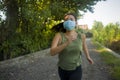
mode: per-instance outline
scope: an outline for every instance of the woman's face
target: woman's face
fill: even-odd
[[[65,20],[63,24],[63,25],[66,30],[70,31],[74,29],[75,29],[76,25],[76,21],[74,16],[72,15],[66,15],[64,19]]]
[[[72,15],[66,15],[64,19],[65,21],[69,20],[74,21],[76,21],[74,16]]]

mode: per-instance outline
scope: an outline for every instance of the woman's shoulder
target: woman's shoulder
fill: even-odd
[[[61,44],[62,38],[62,34],[64,33],[59,32],[55,34],[55,38],[58,39],[58,44]]]
[[[63,32],[59,32],[55,34],[55,38],[56,37],[60,39],[63,39],[61,38],[65,35],[64,34]]]
[[[83,29],[77,29],[76,32],[77,32],[80,39],[83,39],[85,37],[85,33]]]
[[[61,35],[60,31],[59,33],[58,31],[56,34],[55,32],[55,37],[60,37]]]
[[[63,32],[58,32],[54,35],[59,36],[60,36],[64,34]]]
[[[80,34],[84,34],[86,32],[82,29],[76,29],[76,32]]]

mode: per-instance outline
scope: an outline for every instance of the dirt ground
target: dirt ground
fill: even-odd
[[[49,53],[49,49],[48,49],[41,52],[37,52],[33,54],[28,55],[19,57],[14,59],[0,62],[0,80],[59,80],[58,74],[57,71],[57,60],[58,62],[57,56],[51,56],[47,53]],[[87,39],[87,43],[90,54],[93,59],[95,63],[93,65],[89,64],[85,57],[84,52],[82,55],[82,60],[83,58],[82,62],[83,74],[82,80],[112,80],[109,74],[108,73],[106,65],[104,63],[100,57],[99,53],[97,52],[95,48],[97,48],[92,44],[90,39]]]
[[[82,65],[83,71],[83,79],[81,80],[112,80],[109,73],[106,65],[105,65],[103,60],[101,59],[100,55],[101,54],[97,52],[96,49],[96,48],[92,43],[90,39],[87,39],[87,44],[89,51],[90,55],[94,61],[94,64],[93,65],[89,64],[87,60],[85,59],[85,55],[83,55],[83,64],[82,62],[83,67]]]

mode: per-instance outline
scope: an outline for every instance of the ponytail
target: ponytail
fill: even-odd
[[[58,24],[54,26],[53,26],[52,30],[56,32],[61,32],[65,33],[66,31],[66,29],[64,29],[63,24],[63,22]],[[76,21],[77,21],[77,18],[75,14],[73,13],[68,13],[64,15],[64,19],[67,15],[73,15]]]
[[[65,30],[63,26],[63,21],[62,23],[60,23],[52,27],[52,30],[56,32],[61,32],[65,33],[66,32],[66,28]]]

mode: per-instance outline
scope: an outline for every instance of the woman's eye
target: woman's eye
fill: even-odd
[[[74,21],[74,19],[69,19],[72,21]]]

